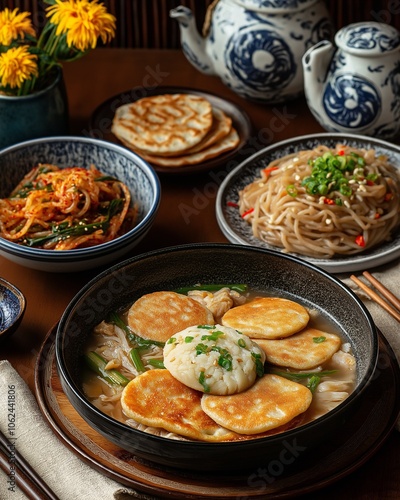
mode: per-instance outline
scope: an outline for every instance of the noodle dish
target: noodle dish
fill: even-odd
[[[235,170],[222,186],[217,203],[218,219],[223,230],[231,241],[239,242],[241,235],[236,238],[234,232],[249,235],[248,241],[302,257],[328,269],[334,269],[338,263],[338,272],[345,270],[346,264],[340,266],[343,261],[363,262],[380,249],[396,245],[400,224],[400,173],[399,152],[393,153],[372,140],[355,140],[325,136],[318,140],[318,134],[314,140],[305,138],[284,142],[257,153]],[[234,220],[240,222],[240,229],[230,223]],[[247,175],[239,176],[246,170]]]

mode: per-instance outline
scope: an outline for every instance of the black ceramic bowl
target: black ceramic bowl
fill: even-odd
[[[367,310],[353,292],[336,278],[310,264],[277,252],[245,246],[218,244],[196,244],[169,248],[137,256],[113,267],[90,282],[74,297],[61,318],[56,337],[56,359],[63,390],[79,414],[95,429],[115,444],[132,453],[141,460],[147,460],[158,465],[198,471],[229,471],[262,466],[277,458],[289,447],[308,451],[328,437],[332,431],[346,424],[374,373],[378,355],[378,338],[375,326]],[[241,442],[211,443],[173,440],[152,435],[133,429],[109,417],[94,407],[86,398],[81,387],[81,356],[85,343],[93,328],[113,310],[129,305],[142,295],[154,291],[169,290],[200,283],[246,283],[252,288],[282,295],[317,309],[330,319],[352,345],[357,361],[357,377],[356,390],[336,408],[313,422],[277,435]]]
[[[18,327],[22,320],[26,306],[26,300],[22,292],[16,287],[3,278],[0,278],[0,342],[9,337]]]

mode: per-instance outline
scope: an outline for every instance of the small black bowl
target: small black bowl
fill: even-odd
[[[373,378],[378,356],[378,336],[376,328],[366,308],[351,290],[336,278],[310,264],[278,252],[246,246],[218,244],[195,244],[168,248],[138,256],[121,263],[104,272],[90,282],[74,297],[61,318],[56,335],[56,359],[63,390],[78,413],[95,429],[113,443],[132,453],[141,460],[147,460],[159,466],[198,471],[233,471],[261,467],[290,449],[312,450],[350,418],[368,384]],[[95,407],[83,394],[81,382],[82,369],[81,356],[86,342],[94,326],[106,318],[109,312],[131,304],[142,295],[154,291],[169,290],[198,283],[245,283],[252,289],[263,290],[297,300],[307,306],[318,310],[332,321],[351,344],[357,363],[356,389],[345,401],[325,415],[312,422],[285,432],[267,437],[239,442],[212,443],[174,440],[148,434],[132,428],[106,415]]]
[[[26,306],[26,299],[20,290],[3,278],[0,278],[0,342],[8,337],[15,332],[23,318]]]

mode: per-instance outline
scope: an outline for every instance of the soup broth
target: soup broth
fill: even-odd
[[[340,336],[340,347],[328,360],[309,369],[304,370],[274,365],[266,361],[264,367],[264,374],[275,374],[309,387],[312,392],[312,401],[305,413],[292,420],[293,427],[312,421],[335,408],[353,392],[356,384],[356,362],[349,342],[332,321],[319,311],[302,304],[309,314],[307,327],[319,330],[321,334],[315,341],[323,341],[323,333]],[[86,351],[98,354],[105,362],[102,375],[86,366],[83,370],[83,390],[88,399],[99,409],[111,417],[130,426],[169,438],[186,439],[179,435],[139,424],[126,416],[121,405],[121,395],[124,387],[111,382],[102,376],[112,370],[116,370],[129,381],[140,375],[131,357],[132,345],[127,338],[127,329],[110,322],[103,321],[95,329],[88,342]],[[188,296],[212,309],[216,325],[220,324],[226,311],[238,306],[249,303],[258,297],[271,297],[270,293],[248,290],[242,293],[224,288],[215,292],[205,292],[193,287],[193,291],[188,291]],[[153,344],[144,348],[136,349],[146,370],[162,367],[163,357],[163,346]],[[121,321],[128,326],[131,305],[124,310],[117,313]],[[280,432],[288,427],[278,426],[274,432]],[[250,438],[258,438],[257,433]],[[251,339],[257,344],[257,338]]]

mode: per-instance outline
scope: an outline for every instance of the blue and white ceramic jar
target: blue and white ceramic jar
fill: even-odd
[[[180,26],[182,50],[189,61],[200,71],[207,74],[219,76],[225,84],[242,97],[258,101],[270,103],[280,102],[297,96],[303,93],[303,82],[302,57],[306,50],[323,39],[330,39],[333,33],[332,24],[324,2],[317,0],[220,0],[212,4],[207,16],[202,35],[197,32],[195,20],[191,11],[187,7],[181,6],[171,11],[170,16],[178,21]]]
[[[367,22],[352,24],[340,30],[335,37],[336,47],[327,41],[319,43],[307,51],[303,58],[306,97],[310,110],[323,127],[328,131],[356,133],[388,139],[396,136],[400,131],[400,33],[393,27],[384,23]]]

